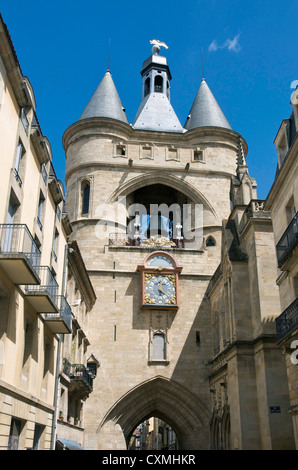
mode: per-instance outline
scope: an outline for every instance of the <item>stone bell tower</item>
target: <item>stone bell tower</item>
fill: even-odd
[[[125,449],[136,426],[152,416],[163,419],[175,430],[180,449],[209,449],[211,413],[213,402],[208,381],[209,363],[214,354],[210,300],[206,294],[208,286],[221,260],[222,249],[221,245],[223,221],[230,215],[231,182],[238,179],[239,138],[244,159],[247,152],[245,140],[232,129],[204,78],[183,127],[170,102],[169,84],[172,77],[165,56],[159,55],[162,44],[153,46],[152,53],[144,62],[142,68],[142,99],[133,124],[129,123],[110,71],[106,73],[79,119],[64,132],[63,141],[66,157],[67,210],[73,227],[73,235],[79,246],[98,299],[90,314],[92,327],[88,333],[91,352],[100,362],[100,369],[85,407],[85,449]],[[159,209],[153,216],[150,210],[153,206]],[[171,206],[181,215],[178,221]]]

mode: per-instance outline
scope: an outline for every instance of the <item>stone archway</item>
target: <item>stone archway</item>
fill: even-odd
[[[142,383],[128,392],[118,400],[108,412],[100,424],[98,430],[98,437],[99,449],[105,449],[113,444],[112,449],[126,449],[130,436],[138,424],[151,416],[155,416],[165,421],[174,429],[179,441],[179,448],[187,450],[209,450],[209,427],[211,414],[207,406],[195,395],[183,386],[172,380],[161,376],[157,376]]]
[[[163,171],[152,171],[152,172],[143,174],[132,178],[119,186],[110,196],[106,204],[114,203],[120,196],[126,196],[140,188],[154,184],[159,184],[168,186],[182,193],[196,204],[203,204],[204,210],[208,212],[210,220],[213,224],[217,225],[219,224],[219,220],[215,210],[211,204],[201,192],[191,184],[183,179]]]

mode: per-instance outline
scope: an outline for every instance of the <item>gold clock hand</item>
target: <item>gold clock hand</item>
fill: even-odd
[[[165,293],[161,287],[159,287],[158,290],[164,294],[167,295],[169,294]]]

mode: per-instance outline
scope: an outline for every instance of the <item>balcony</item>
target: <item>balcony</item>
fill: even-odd
[[[24,285],[29,284],[34,285],[40,282],[38,271],[40,262],[41,253],[32,236],[28,228],[25,224],[0,224],[0,266],[14,283],[18,285]]]
[[[284,339],[288,334],[293,333],[296,328],[298,331],[298,297],[296,300],[276,319],[276,326],[277,336],[278,340]]]
[[[40,285],[26,285],[26,298],[30,303],[37,313],[58,313],[59,311],[57,303],[58,297],[58,285],[53,275],[50,270],[48,266],[39,266],[38,269],[38,273],[40,280]]]
[[[77,398],[83,399],[86,398],[93,389],[93,378],[87,368],[82,364],[70,364],[68,360],[64,358],[63,363],[63,373],[70,378],[69,392],[76,394]]]
[[[298,240],[298,213],[296,213],[286,230],[277,244],[276,248],[277,252],[278,265],[279,269],[289,258],[292,254],[294,250],[297,246]]]
[[[48,177],[48,186],[54,200],[55,204],[59,204],[63,199],[63,196],[60,185],[55,172],[52,162],[50,162],[50,167]]]
[[[72,322],[72,313],[71,308],[66,300],[64,296],[60,295],[55,298],[58,309],[58,313],[46,313],[42,315],[46,323],[53,333],[58,334],[69,334],[72,330],[71,326]]]

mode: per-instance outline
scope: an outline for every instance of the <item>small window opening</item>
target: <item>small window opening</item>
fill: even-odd
[[[119,156],[125,156],[126,154],[126,149],[124,145],[117,145],[116,148],[116,155]]]
[[[164,334],[160,333],[155,333],[153,336],[153,359],[156,360],[165,360],[166,356],[165,343],[165,338]]]
[[[162,93],[163,89],[163,78],[159,75],[158,74],[155,78],[154,87],[154,91],[160,93]]]
[[[210,247],[211,246],[215,246],[216,244],[214,239],[212,238],[214,237],[209,236],[211,237],[208,237],[206,242],[206,246]]]
[[[90,186],[89,182],[83,182],[82,185],[82,215],[90,213],[89,212],[90,192]]]
[[[167,92],[166,92],[168,99],[170,96],[170,90],[169,81],[167,81]]]
[[[194,151],[194,161],[203,161],[203,152],[201,150],[198,150]]]
[[[145,80],[144,91],[144,97],[148,95],[150,92],[150,79],[149,77]]]

